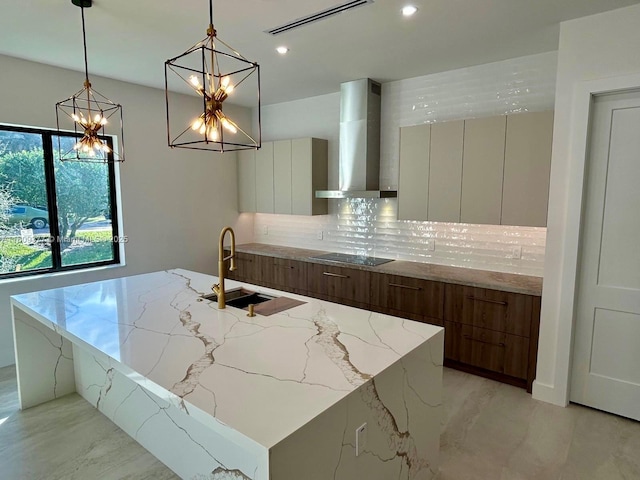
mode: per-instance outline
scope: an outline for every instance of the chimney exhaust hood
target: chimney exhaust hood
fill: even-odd
[[[380,158],[381,90],[381,84],[369,79],[361,79],[341,84],[340,126],[339,149],[339,190],[324,190],[315,192],[316,198],[390,198],[397,197],[397,190],[379,190]]]

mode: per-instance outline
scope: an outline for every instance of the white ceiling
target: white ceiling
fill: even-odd
[[[542,52],[557,50],[559,22],[634,4],[639,0],[382,0],[274,37],[263,31],[343,2],[339,0],[214,0],[214,21],[219,37],[261,67],[263,105],[339,91],[340,82],[366,77],[385,82]],[[183,52],[204,37],[208,22],[208,0],[94,0],[93,7],[85,11],[87,23],[90,73],[164,89],[164,61]],[[3,0],[0,10],[0,53],[77,70],[83,70],[80,11],[67,0]],[[419,12],[408,20],[400,16],[400,8],[408,3],[418,6]],[[275,53],[275,47],[282,44],[290,47],[290,53],[283,57]]]

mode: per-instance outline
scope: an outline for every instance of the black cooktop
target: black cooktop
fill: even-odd
[[[330,253],[311,257],[310,258],[342,263],[354,264],[368,266],[376,266],[393,261],[392,259],[388,259],[382,258],[340,253]]]

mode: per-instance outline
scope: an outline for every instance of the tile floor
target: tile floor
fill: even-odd
[[[436,480],[640,480],[640,423],[576,405],[562,408],[536,401],[520,389],[445,368],[444,375],[444,415],[441,442],[441,467]],[[0,478],[7,480],[84,480],[102,479],[155,480],[176,479],[175,475],[76,394],[22,412],[18,410],[14,367],[0,368]]]

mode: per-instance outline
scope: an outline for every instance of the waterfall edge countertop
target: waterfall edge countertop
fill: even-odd
[[[376,266],[372,266],[324,261],[313,257],[331,252],[312,250],[286,246],[255,243],[236,245],[236,251],[251,254],[262,255],[328,265],[337,265],[374,272],[458,284],[537,296],[542,296],[542,277],[476,269],[400,260],[396,260]],[[384,253],[376,256],[385,257]]]
[[[227,289],[242,286],[250,290],[302,300],[304,304],[270,316],[246,317],[246,311],[231,307],[219,310],[215,302],[200,299],[201,295],[210,292],[216,277],[179,269],[12,296],[12,305],[85,350],[105,355],[124,366],[129,378],[203,422],[224,424],[266,448],[272,447],[430,339],[443,336],[439,327],[228,280]],[[433,353],[432,363],[442,365],[441,347]]]

